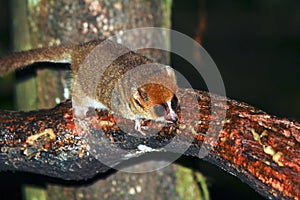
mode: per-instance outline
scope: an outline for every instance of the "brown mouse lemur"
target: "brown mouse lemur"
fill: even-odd
[[[0,58],[0,74],[26,67],[32,64],[40,62],[63,63],[70,63],[73,76],[72,95],[78,99],[79,104],[87,104],[91,107],[108,110],[118,114],[125,118],[135,120],[135,129],[144,134],[141,128],[141,120],[149,120],[171,122],[177,121],[178,119],[173,107],[176,96],[177,85],[174,70],[169,66],[156,64],[150,59],[135,52],[130,50],[122,45],[108,40],[95,40],[78,45],[71,45],[43,48],[14,53]]]

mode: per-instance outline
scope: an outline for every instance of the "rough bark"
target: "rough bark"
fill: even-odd
[[[180,95],[185,96],[186,100],[185,105],[178,108],[178,112],[181,117],[179,124],[172,124],[161,129],[161,123],[151,123],[151,127],[160,130],[156,135],[149,137],[137,137],[123,132],[117,125],[114,116],[104,111],[96,110],[97,115],[91,115],[84,119],[90,121],[88,128],[92,135],[96,134],[102,140],[96,141],[92,145],[103,145],[103,140],[107,148],[98,153],[98,158],[105,157],[110,159],[113,166],[128,159],[120,150],[126,150],[134,157],[148,153],[139,151],[138,146],[142,144],[155,149],[160,152],[176,152],[185,147],[186,141],[191,141],[191,147],[183,154],[198,157],[203,149],[209,149],[208,154],[205,159],[219,166],[228,172],[235,175],[266,197],[279,199],[299,199],[300,189],[300,160],[299,156],[300,148],[300,124],[294,121],[270,115],[249,105],[228,99],[225,104],[217,105],[216,114],[226,108],[226,120],[219,119],[217,115],[211,115],[211,98],[224,100],[224,97],[216,96],[202,91],[181,90]],[[88,179],[99,173],[107,172],[108,168],[88,153],[86,144],[81,141],[86,140],[88,135],[81,136],[75,127],[74,118],[71,102],[67,101],[50,110],[45,110],[26,112],[1,111],[0,125],[1,129],[1,170],[24,170],[69,180]],[[217,140],[211,139],[216,135],[215,130],[217,130],[221,122],[224,128],[217,134]],[[125,119],[119,119],[119,123],[132,124],[135,122]],[[195,96],[198,100],[197,104],[192,103]],[[184,109],[190,111],[183,116]],[[116,157],[109,157],[109,155],[119,155]],[[121,152],[116,154],[110,154],[117,151]]]

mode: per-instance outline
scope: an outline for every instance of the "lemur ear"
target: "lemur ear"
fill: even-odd
[[[175,70],[171,67],[167,65],[166,64],[165,70],[168,77],[174,79],[175,81],[176,78],[175,74]]]

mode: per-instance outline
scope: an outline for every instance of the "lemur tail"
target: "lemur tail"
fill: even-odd
[[[65,63],[70,63],[71,61],[71,56],[73,48],[69,46],[58,46],[56,47],[51,47],[29,50],[30,51],[25,51],[13,53],[0,58],[0,75],[20,68],[25,67],[34,63],[39,62],[44,62]]]

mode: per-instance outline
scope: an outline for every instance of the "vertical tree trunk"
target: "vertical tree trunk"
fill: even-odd
[[[22,50],[40,47],[84,42],[98,38],[103,38],[118,33],[119,31],[137,27],[142,27],[153,26],[170,28],[170,22],[171,0],[143,1],[144,0],[123,1],[119,0],[112,2],[108,1],[96,0],[72,1],[72,0],[61,1],[31,0],[26,1],[22,0],[14,0],[12,5],[14,14],[13,18],[14,45],[15,50]],[[130,199],[134,198],[141,199],[168,199],[176,196],[176,189],[174,185],[176,181],[175,165],[170,166],[155,172],[142,174],[132,174],[120,172],[115,173],[104,180],[102,179],[87,187],[66,187],[50,184],[47,185],[47,189],[38,193],[42,195],[46,192],[49,199]],[[66,88],[67,82],[68,72],[60,70],[56,71],[48,69],[38,69],[36,72],[37,77],[21,77],[22,81],[16,86],[17,100],[17,105],[19,109],[28,110],[53,107],[58,101],[68,98],[63,92]],[[160,54],[152,55],[156,60],[167,62],[166,57],[159,57]],[[28,187],[23,191],[33,191]],[[144,167],[142,164],[137,167]],[[165,41],[170,40],[167,37]]]

